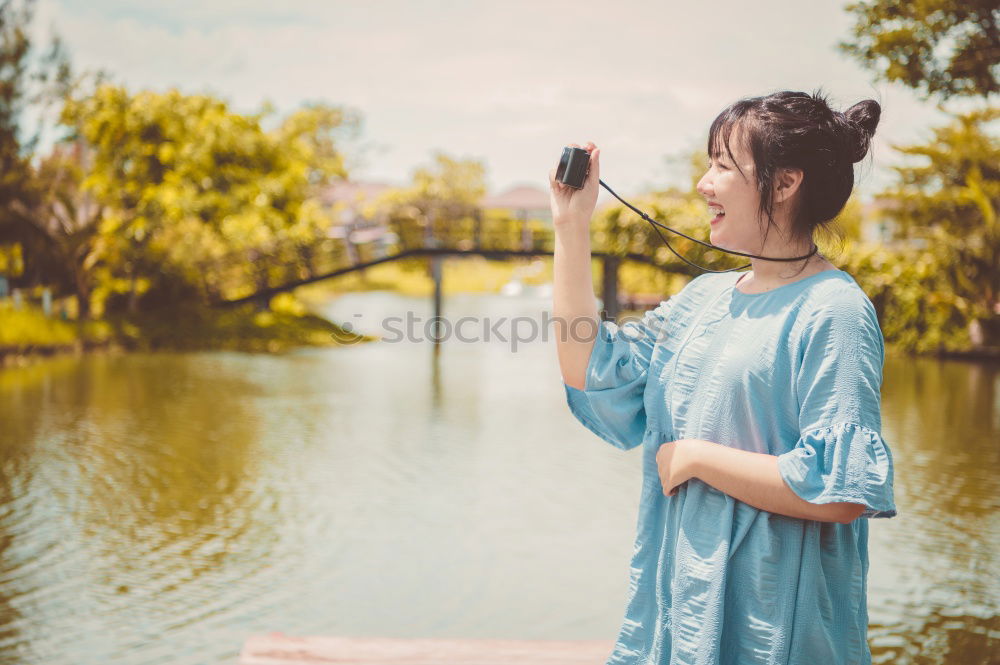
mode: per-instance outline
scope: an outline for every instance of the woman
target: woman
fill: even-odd
[[[868,518],[895,516],[892,455],[880,432],[880,388],[884,346],[873,305],[852,278],[817,253],[793,263],[753,259],[751,271],[701,275],[636,323],[600,322],[593,295],[588,224],[596,203],[600,151],[590,142],[591,168],[583,189],[573,191],[550,176],[552,210],[556,229],[554,315],[577,334],[557,337],[558,355],[570,411],[593,433],[622,450],[643,445],[643,483],[626,615],[609,664],[868,664],[867,626]],[[853,188],[853,165],[865,156],[879,119],[880,105],[868,99],[842,113],[831,110],[822,95],[787,91],[735,102],[711,124],[708,145],[710,167],[696,187],[709,207],[712,242],[724,248],[771,258],[810,255],[815,229],[839,215]],[[583,319],[597,335],[581,335]]]

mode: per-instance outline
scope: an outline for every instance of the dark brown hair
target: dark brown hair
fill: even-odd
[[[782,168],[802,169],[803,177],[791,218],[791,231],[794,238],[811,238],[816,227],[832,220],[841,212],[854,187],[853,164],[862,160],[869,151],[870,143],[880,118],[881,108],[875,100],[864,100],[842,112],[832,110],[820,89],[811,95],[804,92],[782,91],[763,96],[741,99],[723,110],[711,124],[708,141],[709,156],[720,153],[722,145],[735,164],[729,143],[732,130],[739,127],[754,162],[757,186],[760,196],[760,216],[768,220],[765,232],[774,224],[772,188],[777,171]]]

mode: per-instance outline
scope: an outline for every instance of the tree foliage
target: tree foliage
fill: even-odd
[[[840,42],[839,48],[856,59],[886,81],[902,83],[921,92],[926,96],[937,95],[944,99],[956,96],[975,96],[986,97],[1000,91],[1000,30],[998,24],[1000,9],[995,0],[868,0],[849,3],[845,9],[855,17],[851,41]]]
[[[99,226],[104,210],[92,194],[82,188],[87,166],[86,147],[82,142],[58,144],[51,153],[40,161],[35,170],[35,184],[39,193],[28,217],[31,223],[47,240],[46,265],[48,278],[58,291],[68,291],[76,295],[79,319],[87,319],[90,313],[90,298],[94,285],[94,268],[98,258],[101,241]]]
[[[994,125],[1000,113],[992,98],[1000,89],[1000,52],[999,7],[994,0],[923,0],[909,3],[898,0],[872,0],[850,3],[845,9],[854,15],[853,40],[840,43],[841,50],[852,55],[883,80],[900,82],[928,96],[978,98],[986,102],[979,109],[952,114],[948,124],[934,129],[927,143],[895,147],[907,158],[904,166],[895,167],[898,180],[878,196],[896,229],[896,243],[886,248],[853,247],[850,262],[879,305],[887,340],[917,351],[949,351],[978,346],[1000,346],[1000,228],[996,219],[1000,203],[1000,146]]]
[[[58,101],[65,92],[72,77],[68,61],[58,38],[42,51],[32,37],[30,28],[34,11],[34,1],[15,2],[8,0],[0,3],[0,263],[12,265],[14,256],[21,257],[16,275],[24,279],[39,279],[50,267],[44,260],[47,254],[47,237],[31,221],[29,213],[36,205],[39,192],[32,175],[31,158],[42,128],[38,123],[29,129],[25,122],[25,111],[30,108],[42,111]]]
[[[407,187],[391,191],[383,198],[383,202],[398,206],[410,206],[420,215],[428,219],[455,220],[470,216],[476,210],[486,191],[485,180],[485,166],[479,161],[454,158],[444,153],[434,153],[432,165],[418,167],[413,173],[411,184]]]
[[[934,130],[934,138],[927,144],[898,147],[916,163],[895,168],[899,176],[897,184],[882,194],[883,200],[892,203],[886,212],[896,223],[898,237],[913,251],[921,251],[934,260],[921,259],[924,263],[933,264],[935,286],[927,291],[948,291],[947,300],[955,315],[942,320],[946,334],[967,328],[970,323],[979,328],[986,344],[1000,344],[996,321],[1000,311],[1000,140],[988,127],[1000,117],[1000,108],[988,108],[957,115],[952,123]]]
[[[373,216],[385,220],[391,225],[405,247],[424,245],[424,238],[415,234],[429,234],[442,246],[469,247],[474,234],[474,226],[480,203],[485,193],[485,166],[477,160],[455,158],[437,151],[431,164],[419,167],[413,172],[411,184],[406,187],[390,190],[381,196],[372,210]],[[490,228],[496,231],[497,225],[491,222]]]
[[[316,105],[297,110],[272,131],[263,130],[260,115],[235,114],[225,102],[205,95],[185,95],[178,91],[129,93],[124,87],[104,85],[89,95],[68,100],[61,118],[94,153],[83,185],[105,209],[101,222],[103,281],[108,295],[123,294],[130,309],[136,309],[140,295],[149,304],[192,297],[210,300],[246,294],[287,276],[300,276],[301,248],[322,243],[331,221],[315,197],[319,188],[346,174],[336,144],[336,129],[356,120],[338,108]]]

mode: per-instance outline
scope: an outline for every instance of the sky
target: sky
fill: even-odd
[[[225,99],[239,112],[258,111],[266,99],[284,114],[309,101],[353,108],[362,118],[361,135],[348,146],[350,179],[406,185],[416,167],[431,165],[435,151],[484,162],[491,194],[522,183],[548,188],[548,175],[566,144],[592,141],[601,148],[601,178],[621,194],[688,182],[685,168],[667,159],[704,146],[708,128],[718,112],[737,99],[785,89],[812,92],[822,87],[838,111],[869,97],[883,105],[871,159],[858,166],[858,190],[864,199],[893,180],[889,166],[901,160],[891,146],[924,141],[945,117],[936,107],[902,86],[873,82],[873,76],[836,49],[836,42],[849,36],[852,21],[840,2],[820,0],[691,2],[620,0],[615,2],[391,0],[326,1],[196,0],[39,0],[35,26],[61,35],[77,70],[102,69],[131,90],[177,88],[186,93],[209,93]]]

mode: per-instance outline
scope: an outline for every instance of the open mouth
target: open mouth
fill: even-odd
[[[713,217],[711,221],[712,225],[719,223],[723,219],[725,215],[725,211],[721,208],[716,206],[710,206],[709,210]]]

